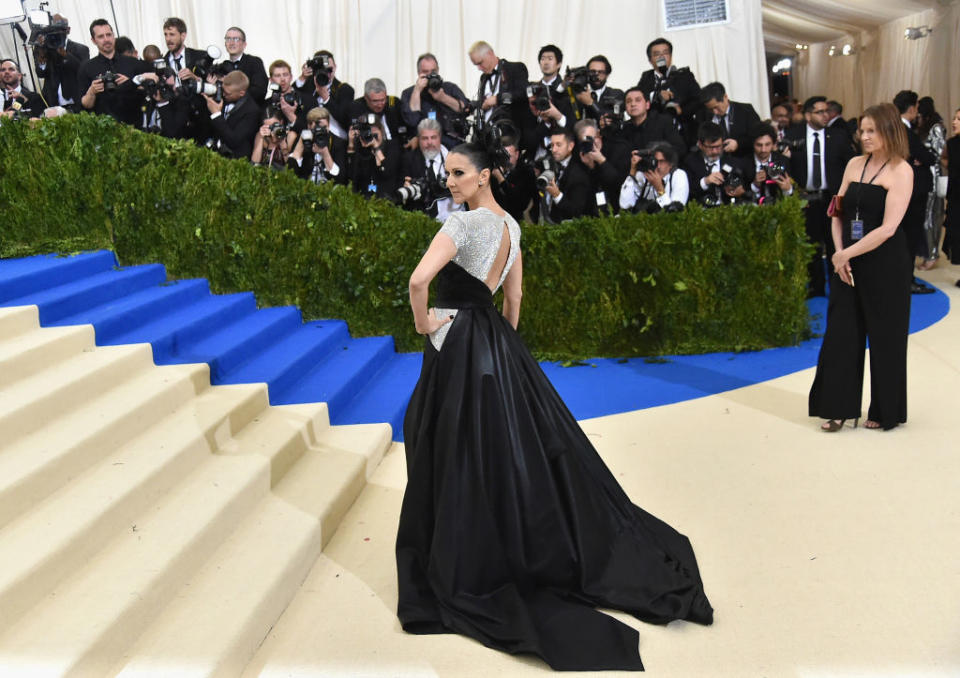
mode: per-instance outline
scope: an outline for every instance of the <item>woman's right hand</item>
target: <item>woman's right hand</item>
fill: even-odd
[[[438,318],[436,312],[436,308],[429,308],[427,312],[427,319],[415,323],[417,333],[422,335],[431,334],[444,325],[449,323],[455,318],[452,314],[442,319]]]

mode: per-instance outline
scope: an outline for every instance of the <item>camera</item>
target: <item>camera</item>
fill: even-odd
[[[286,103],[292,106],[299,106],[299,98],[295,92],[291,91],[282,95],[279,84],[269,82],[268,89],[269,98],[268,96],[269,105],[277,111],[281,111],[281,101],[286,101]]]
[[[587,66],[573,68],[567,67],[565,75],[565,79],[573,92],[578,94],[587,90],[589,85],[590,80]]]
[[[724,177],[723,188],[733,190],[745,186],[745,179],[741,170],[724,163],[721,166],[720,170]]]
[[[288,127],[285,123],[277,121],[270,124],[269,129],[270,136],[278,140],[282,139],[287,135]]]
[[[435,92],[441,89],[444,81],[440,75],[436,73],[430,73],[427,77],[427,88],[431,91]]]
[[[103,83],[105,92],[114,91],[117,87],[117,79],[119,76],[111,71],[107,71],[97,76]]]
[[[437,200],[450,195],[446,187],[446,181],[445,177],[432,180],[426,176],[411,180],[410,185],[399,188],[395,194],[397,203],[403,205],[413,202],[421,202],[425,207],[429,207]]]
[[[787,171],[786,165],[781,161],[772,159],[762,165],[762,168],[766,173],[768,180],[776,181],[786,175]]]
[[[363,115],[356,118],[351,122],[351,127],[357,131],[357,135],[360,141],[364,144],[369,144],[374,141],[375,137],[373,130],[373,124],[375,121],[375,114],[371,114]]]
[[[552,102],[547,87],[541,83],[531,83],[527,88],[527,97],[534,99],[534,106],[537,111],[541,112],[549,110]]]
[[[332,81],[332,70],[330,64],[330,59],[326,54],[313,57],[305,63],[313,72],[316,85],[322,87],[329,86]]]
[[[556,181],[556,175],[554,171],[549,169],[544,169],[536,179],[537,188],[541,190],[546,190],[548,184]]]
[[[45,48],[50,52],[55,52],[66,46],[67,34],[69,27],[68,22],[64,19],[54,19],[50,12],[42,9],[47,3],[41,3],[41,9],[29,12],[27,17],[29,27],[31,31],[29,39],[25,42],[28,46]]]
[[[658,166],[658,163],[654,153],[649,151],[638,151],[638,155],[637,172],[642,173],[651,172],[656,170]]]
[[[221,57],[222,53],[217,46],[210,45],[190,70],[201,80],[205,80],[207,76],[218,72],[213,63]]]
[[[586,136],[584,139],[578,142],[577,149],[578,153],[583,154],[587,154],[593,152],[595,143],[594,137],[590,136]]]
[[[186,80],[181,83],[177,92],[183,96],[187,96],[205,94],[212,97],[218,104],[222,99],[222,83],[218,81],[216,84],[209,83],[199,80]]]
[[[313,130],[307,129],[302,132],[300,137],[305,149],[311,152],[318,147],[324,147],[328,145],[329,141],[329,130],[325,127],[317,127]]]

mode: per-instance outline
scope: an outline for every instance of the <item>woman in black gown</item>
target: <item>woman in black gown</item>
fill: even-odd
[[[428,336],[421,375],[410,402],[404,424],[408,480],[400,517],[396,549],[399,591],[398,614],[404,630],[413,633],[460,633],[505,652],[538,654],[554,670],[642,670],[637,631],[594,608],[607,607],[626,611],[645,621],[661,624],[678,619],[710,625],[714,613],[704,593],[690,540],[630,502],[517,334],[522,274],[518,224],[496,203],[490,189],[491,169],[499,164],[497,148],[465,144],[450,151],[445,164],[453,200],[468,203],[471,211],[451,215],[410,278],[410,297],[417,331]],[[438,309],[427,309],[428,287],[438,276]],[[493,305],[493,294],[501,283],[505,292],[502,315]]]
[[[948,140],[943,155],[943,159],[947,167],[948,179],[946,219],[943,250],[952,264],[960,264],[960,108],[955,112],[951,122],[952,135]],[[960,279],[956,284],[960,287]]]
[[[861,117],[860,130],[864,155],[853,158],[847,166],[838,195],[842,198],[842,214],[832,218],[832,233],[835,249],[826,330],[809,399],[809,415],[827,418],[821,430],[832,433],[841,429],[845,420],[860,418],[866,339],[870,344],[871,399],[865,428],[888,430],[906,421],[906,359],[912,273],[912,259],[901,223],[912,193],[913,171],[905,159],[909,154],[906,132],[895,107],[888,103],[868,108]]]

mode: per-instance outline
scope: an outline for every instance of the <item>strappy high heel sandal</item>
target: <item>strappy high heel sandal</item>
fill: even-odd
[[[846,419],[830,419],[820,426],[823,432],[836,432],[843,428]],[[859,419],[858,417],[853,420],[853,428],[857,428]]]

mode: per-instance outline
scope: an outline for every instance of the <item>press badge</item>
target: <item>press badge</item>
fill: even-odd
[[[376,183],[370,182],[372,183],[368,184],[367,191],[371,193],[376,193],[377,189],[378,188]]]
[[[851,240],[856,241],[862,239],[864,234],[863,229],[863,221],[858,218],[851,221]]]
[[[437,116],[436,110],[432,110],[428,112],[428,118],[432,120],[436,120]]]
[[[607,203],[605,193],[602,191],[598,191],[595,196],[597,207],[604,207]]]

